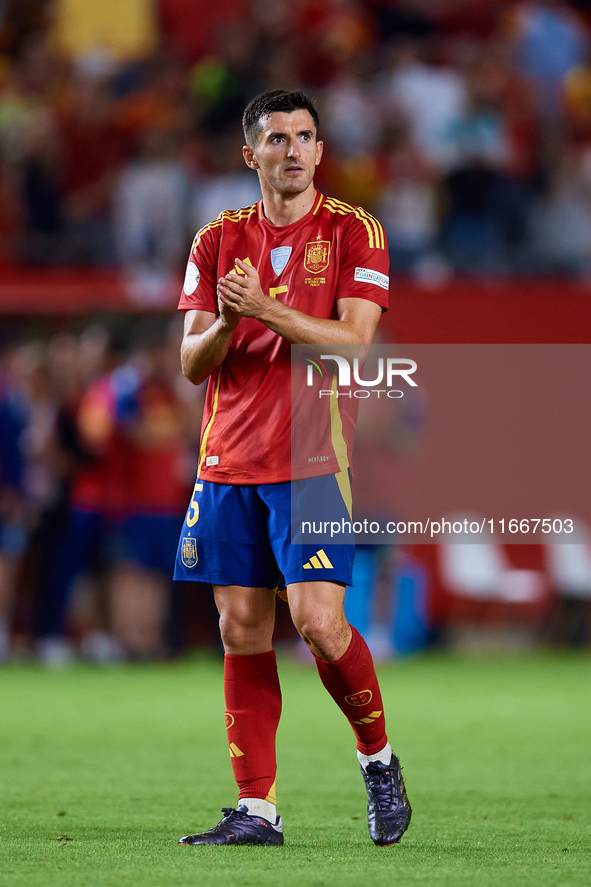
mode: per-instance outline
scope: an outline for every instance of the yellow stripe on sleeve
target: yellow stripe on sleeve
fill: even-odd
[[[343,215],[354,214],[364,225],[368,233],[369,246],[372,248],[385,249],[385,239],[383,227],[377,219],[360,207],[353,207],[335,198],[327,198],[325,205],[328,209],[334,213]]]
[[[214,220],[206,225],[198,231],[193,242],[192,250],[194,253],[204,234],[221,226],[224,220],[236,223],[244,219],[250,218],[257,210],[258,204],[254,204],[236,211],[228,210],[224,211]]]

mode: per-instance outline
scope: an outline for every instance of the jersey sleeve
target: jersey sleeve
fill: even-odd
[[[219,249],[221,226],[215,221],[199,231],[194,240],[186,267],[184,282],[178,307],[179,311],[187,311],[193,309],[211,312],[217,315],[218,307],[216,290],[217,280],[217,258]]]
[[[374,302],[380,305],[384,311],[388,309],[389,281],[389,258],[388,247],[384,230],[380,222],[359,207],[350,217],[349,222],[344,233],[336,295],[336,298],[359,298]]]

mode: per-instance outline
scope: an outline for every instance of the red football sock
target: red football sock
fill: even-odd
[[[348,719],[357,737],[357,749],[364,754],[369,755],[378,753],[386,745],[385,720],[381,694],[370,650],[359,632],[352,626],[352,638],[349,646],[343,656],[334,662],[328,662],[315,657],[319,674],[324,686]]]
[[[276,753],[275,748],[275,738],[281,712],[281,693],[278,676],[275,653],[271,651],[262,654],[246,655],[226,655],[224,661],[224,682],[226,709],[225,717],[234,776],[239,788],[239,798],[260,798],[275,804]]]

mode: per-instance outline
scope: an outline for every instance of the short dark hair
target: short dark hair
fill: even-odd
[[[275,112],[291,113],[297,110],[308,110],[314,122],[317,135],[319,127],[319,120],[317,111],[313,100],[302,92],[297,91],[275,90],[260,94],[251,100],[245,109],[242,120],[246,143],[251,147],[254,148],[263,129],[262,120]]]

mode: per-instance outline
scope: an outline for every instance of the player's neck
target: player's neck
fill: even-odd
[[[316,200],[317,192],[312,183],[306,191],[298,194],[283,195],[273,191],[263,192],[263,209],[265,217],[272,225],[279,227],[289,225],[298,221],[310,212]]]

